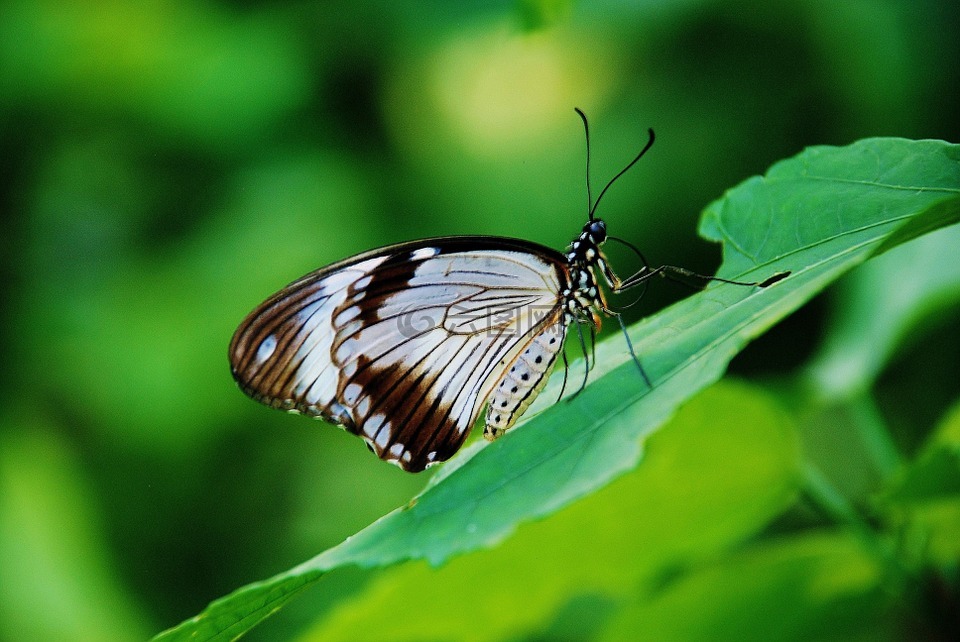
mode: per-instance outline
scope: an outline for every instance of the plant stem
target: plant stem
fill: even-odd
[[[835,521],[850,528],[865,546],[878,560],[886,570],[888,580],[902,587],[909,575],[901,560],[897,556],[896,548],[890,541],[885,541],[882,535],[866,521],[842,493],[836,489],[826,477],[812,464],[805,462],[802,466],[803,486],[806,493],[816,504]]]
[[[864,391],[848,398],[847,402],[854,424],[858,431],[866,453],[873,465],[881,480],[886,480],[895,472],[902,463],[902,459],[891,437],[888,429],[869,391]]]

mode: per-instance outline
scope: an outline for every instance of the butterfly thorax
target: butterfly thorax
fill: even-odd
[[[585,224],[581,234],[571,242],[566,255],[570,279],[569,289],[563,290],[565,322],[587,322],[599,327],[599,317],[594,310],[605,307],[603,298],[594,275],[594,270],[603,257],[600,247],[606,240],[606,225],[601,219],[594,219]]]

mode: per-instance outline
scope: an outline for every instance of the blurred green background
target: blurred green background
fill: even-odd
[[[640,149],[651,126],[659,139],[649,155],[605,197],[600,213],[614,233],[641,246],[649,259],[712,272],[720,250],[696,238],[697,214],[728,187],[811,144],[845,144],[869,135],[960,140],[960,8],[953,2],[902,0],[823,2],[600,1],[527,0],[473,3],[427,2],[61,2],[8,0],[0,8],[0,261],[2,297],[0,312],[0,635],[4,639],[142,639],[199,611],[209,600],[298,563],[346,537],[411,497],[427,480],[376,461],[358,440],[327,426],[260,407],[235,389],[226,360],[227,341],[243,316],[271,292],[311,269],[374,246],[447,233],[520,236],[562,250],[585,219],[582,132],[574,105],[592,118],[594,183],[599,187]],[[797,380],[817,380],[825,391],[872,389],[878,412],[902,455],[911,457],[960,391],[958,269],[918,256],[882,271],[872,285],[853,280],[807,306],[741,354],[732,369],[794,399]],[[862,405],[840,405],[809,420],[810,453],[854,502],[876,489],[875,470],[850,464],[844,428]],[[344,571],[333,590],[308,596],[251,635],[251,639],[286,639],[368,578]],[[872,318],[869,328],[839,312],[858,302],[869,310],[885,289],[910,293],[913,266],[923,274],[948,274],[917,301],[892,301],[899,313]],[[658,282],[631,314],[647,314],[689,292]],[[613,248],[613,260],[628,274],[636,259]],[[853,380],[842,365],[858,358],[869,362]],[[863,336],[886,336],[882,351]]]

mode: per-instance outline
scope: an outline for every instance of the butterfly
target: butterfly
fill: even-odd
[[[452,236],[401,243],[359,254],[309,273],[280,290],[252,311],[237,329],[228,348],[232,374],[245,394],[269,406],[324,419],[360,436],[379,457],[413,473],[453,457],[486,406],[484,436],[492,441],[511,428],[537,397],[562,352],[568,328],[575,327],[587,357],[581,327],[599,330],[602,316],[621,317],[609,307],[599,281],[616,294],[658,275],[677,274],[719,281],[674,266],[644,267],[629,279],[618,278],[601,249],[608,237],[605,223],[594,212],[608,188],[648,151],[655,140],[652,128],[643,150],[592,199],[589,176],[589,128],[585,114],[577,108],[587,139],[588,221],[564,253],[530,241],[490,236]],[[634,354],[644,380],[650,383]]]

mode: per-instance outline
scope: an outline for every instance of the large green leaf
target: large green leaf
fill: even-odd
[[[423,562],[397,566],[369,583],[360,595],[339,606],[303,637],[305,641],[392,640],[491,640],[536,638],[565,610],[587,598],[611,605],[633,597],[638,586],[656,586],[664,575],[715,556],[755,534],[793,502],[801,482],[799,449],[789,417],[765,394],[745,384],[719,382],[690,401],[646,444],[644,464],[595,494],[543,520],[521,526],[516,535],[494,549],[464,555],[436,570]],[[594,617],[580,625],[594,630],[602,618]],[[390,614],[388,626],[370,613]],[[523,608],[504,608],[507,600],[518,600]],[[565,630],[567,640],[577,638]]]
[[[895,598],[883,589],[883,567],[851,533],[806,533],[779,541],[761,543],[690,572],[653,596],[639,594],[609,623],[603,641],[631,639],[700,640],[805,640],[809,639],[878,640],[903,639],[898,633],[893,605]]]
[[[937,141],[868,139],[843,148],[815,147],[772,167],[766,176],[749,179],[708,207],[700,230],[706,237],[724,242],[723,276],[758,280],[780,271],[791,271],[791,276],[765,289],[725,285],[714,286],[630,328],[630,335],[654,386],[645,387],[620,338],[598,347],[598,367],[589,386],[574,399],[550,407],[518,429],[490,445],[477,444],[444,466],[420,496],[342,543],[295,568],[239,590],[210,604],[201,614],[162,634],[159,639],[233,639],[255,625],[328,571],[341,565],[377,566],[408,559],[425,559],[437,565],[455,554],[497,544],[521,523],[546,515],[603,486],[638,464],[642,438],[661,425],[683,402],[721,377],[729,361],[746,343],[808,300],[845,272],[879,252],[922,233],[960,220],[960,147]]]
[[[957,258],[957,249],[960,245],[960,226],[951,226],[896,248],[872,261],[843,281],[835,309],[833,322],[819,353],[808,368],[808,377],[820,397],[829,401],[852,397],[870,388],[901,342],[914,328],[926,319],[960,300],[960,262]]]

